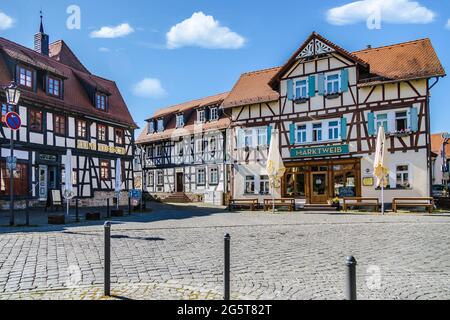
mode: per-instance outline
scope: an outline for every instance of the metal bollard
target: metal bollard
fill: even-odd
[[[352,256],[350,256],[346,258],[347,273],[346,284],[346,300],[353,301],[357,300],[357,294],[356,273],[356,269],[357,263],[356,259]]]
[[[131,200],[130,196],[129,198],[128,196],[128,211],[129,215],[132,215]]]
[[[230,298],[230,248],[231,236],[227,233],[224,238],[224,300],[229,302]]]
[[[107,202],[107,218],[109,219],[111,217],[110,206],[110,200],[108,197]]]
[[[76,202],[76,222],[77,222],[81,221],[79,219],[79,200],[77,197]]]
[[[30,226],[30,221],[29,206],[29,201],[27,198],[26,203],[26,226]]]
[[[108,297],[111,293],[110,289],[110,285],[111,253],[111,222],[106,222],[104,225],[104,280],[104,296]]]

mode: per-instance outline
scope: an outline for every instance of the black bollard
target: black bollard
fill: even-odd
[[[81,221],[79,219],[79,200],[80,199],[76,198],[76,222],[77,222]]]
[[[107,218],[109,219],[111,217],[110,206],[110,198],[107,198]]]
[[[107,221],[104,225],[104,296],[108,297],[109,296],[111,295],[110,286],[110,279],[111,257],[111,223]]]
[[[29,201],[27,198],[26,203],[26,226],[30,226],[30,222],[29,207]]]
[[[346,286],[346,300],[353,301],[357,300],[357,294],[356,273],[356,269],[357,263],[356,259],[352,256],[348,256],[346,260],[347,271]]]
[[[230,298],[230,246],[231,238],[229,234],[226,234],[224,238],[224,300],[229,302]]]

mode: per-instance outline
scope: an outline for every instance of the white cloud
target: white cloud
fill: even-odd
[[[100,47],[98,50],[99,52],[106,53],[110,52],[112,51],[108,48],[104,47]]]
[[[2,12],[0,12],[0,30],[5,30],[11,28],[14,24],[14,19]]]
[[[408,0],[363,0],[361,1],[355,1],[342,6],[333,8],[327,11],[327,20],[330,24],[337,25],[348,25],[366,21],[375,14],[380,13],[382,22],[402,24],[426,24],[434,21],[436,14],[429,9],[423,6],[419,2]]]
[[[166,90],[163,88],[161,83],[159,79],[151,78],[145,78],[133,86],[133,92],[136,96],[144,98],[152,98],[156,99],[165,97],[167,94]]]
[[[115,38],[124,37],[134,32],[135,31],[128,23],[124,23],[117,26],[105,26],[98,30],[91,32],[90,37],[93,38],[108,38],[110,39]]]
[[[242,47],[245,43],[246,39],[240,35],[232,31],[227,27],[221,25],[219,21],[215,20],[213,16],[206,15],[202,12],[195,12],[191,17],[172,27],[166,35],[168,48],[173,49],[189,46],[192,47],[199,47],[209,49],[237,49]]]
[[[446,25],[446,29],[450,30],[450,20],[449,18]]]

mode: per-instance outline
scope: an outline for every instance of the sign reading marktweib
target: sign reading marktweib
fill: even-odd
[[[328,156],[332,156],[349,154],[350,150],[349,145],[342,145],[336,146],[311,147],[292,149],[291,152],[291,158],[310,158]]]

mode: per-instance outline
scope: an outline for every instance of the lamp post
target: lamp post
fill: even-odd
[[[449,168],[447,166],[447,157],[446,148],[449,143],[450,139],[450,134],[448,133],[444,133],[442,136],[443,140],[442,151],[442,162],[443,182],[446,186],[448,183],[448,179],[447,181],[446,176],[447,172],[449,172]]]
[[[15,109],[18,104],[20,97],[21,92],[13,81],[9,86],[5,88],[6,98],[8,106],[10,106],[12,110],[10,111],[15,111]],[[11,162],[10,173],[10,226],[14,226],[15,223],[14,218],[14,173],[15,169],[13,168]],[[14,155],[14,131],[10,129],[10,161],[12,162]]]

